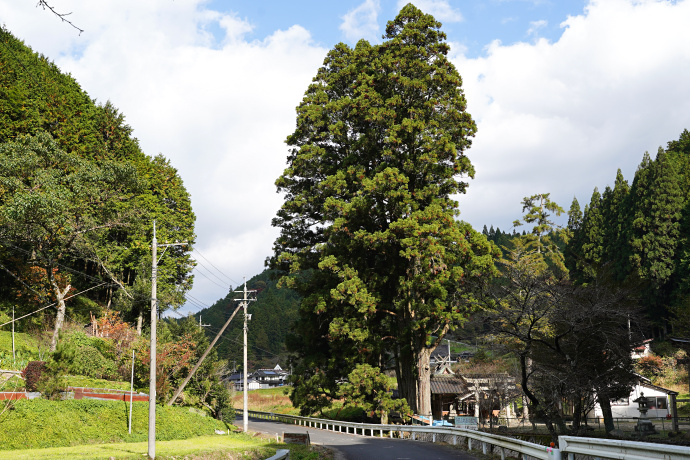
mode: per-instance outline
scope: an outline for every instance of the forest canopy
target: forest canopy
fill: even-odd
[[[152,224],[155,219],[159,241],[187,241],[191,246],[170,248],[159,264],[158,298],[161,311],[184,304],[184,295],[191,287],[193,262],[189,255],[194,239],[194,216],[189,195],[176,169],[162,155],[148,156],[141,149],[124,117],[111,102],[97,103],[72,78],[43,56],[34,52],[4,28],[0,32],[0,210],[0,311],[8,311],[15,305],[17,317],[35,311],[38,307],[55,302],[59,303],[57,319],[53,308],[43,310],[18,324],[19,329],[58,325],[65,316],[73,320],[84,321],[104,308],[119,310],[127,321],[136,321],[140,332],[150,307],[150,285]],[[89,291],[64,303],[65,299],[85,290]]]

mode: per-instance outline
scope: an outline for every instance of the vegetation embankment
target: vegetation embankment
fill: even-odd
[[[248,392],[248,409],[253,411],[268,412],[293,415],[298,415],[299,411],[293,405],[286,391],[286,387],[276,387],[276,388],[253,390]],[[234,408],[243,408],[243,392],[235,392],[232,398],[232,404]]]
[[[90,400],[76,400],[54,401],[39,399],[15,401],[11,409],[0,416],[0,450],[70,446],[84,444],[146,441],[148,434],[148,403],[137,402],[133,403],[132,419],[132,434],[128,434],[129,402],[121,402]],[[159,406],[157,410],[156,425],[157,440],[187,439],[192,437],[212,434],[217,430],[228,431],[236,428],[221,421],[203,415],[189,408]]]
[[[192,458],[196,460],[262,460],[271,456],[279,449],[290,448],[290,458],[294,460],[315,460],[332,458],[331,454],[323,448],[280,444],[258,437],[242,434],[236,434],[232,436],[215,435],[211,436],[203,436],[190,439],[170,441],[160,441],[156,443],[156,458],[161,460],[187,458]],[[113,443],[97,445],[85,445],[70,447],[5,451],[0,451],[0,460],[51,460],[58,459],[62,460],[77,459],[140,459],[146,455],[148,442],[137,442],[135,443]]]
[[[273,413],[291,415],[299,415],[299,408],[293,406],[289,396],[290,387],[277,387],[277,388],[253,390],[248,392],[248,410]],[[345,421],[349,421],[364,422],[368,420],[366,412],[361,408],[346,406],[342,400],[334,402],[332,407],[318,414],[318,417],[322,418]],[[243,409],[243,392],[236,392],[232,398],[233,407]]]
[[[39,399],[15,401],[0,417],[0,459],[6,459],[139,458],[147,452],[148,428],[148,403],[133,403],[132,422],[132,434],[128,433],[129,404],[125,402],[86,400],[74,400],[56,401]],[[164,459],[190,455],[197,459],[238,459],[251,460],[268,458],[281,448],[290,448],[293,460],[311,460],[330,458],[330,453],[322,449],[276,444],[273,440],[244,434],[234,426],[205,415],[201,411],[186,407],[157,406],[157,458]],[[217,429],[227,434],[215,434]]]

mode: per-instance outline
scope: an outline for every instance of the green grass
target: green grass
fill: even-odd
[[[690,416],[690,403],[680,402],[682,403],[677,403],[678,415],[683,417],[687,417]],[[676,399],[690,399],[690,393],[681,393],[680,392]]]
[[[264,459],[274,455],[279,445],[268,441],[243,434],[234,434],[230,435],[218,435],[198,437],[191,439],[156,442],[156,458],[165,459],[180,458],[188,455],[203,456],[207,458]],[[70,447],[0,451],[0,460],[9,459],[34,459],[39,460],[60,459],[64,460],[75,459],[140,459],[145,458],[148,451],[148,441],[131,443],[90,444]],[[214,452],[219,456],[211,456]],[[234,455],[229,457],[228,453]]]
[[[140,442],[148,439],[148,402],[135,402],[132,417],[132,434],[128,434],[128,413],[129,403],[112,401],[80,400],[51,401],[39,399],[16,401],[12,410],[5,411],[0,417],[0,450],[43,448],[48,447],[64,447],[77,445],[122,442]],[[221,421],[201,415],[184,407],[157,406],[156,415],[156,427],[157,439],[162,440],[188,439],[193,437],[213,434],[216,429],[226,431],[230,428]]]
[[[185,440],[157,441],[155,447],[157,459],[170,460],[191,457],[195,459],[229,459],[262,460],[274,455],[278,449],[290,449],[290,460],[325,460],[332,459],[332,452],[322,448],[297,445],[278,444],[273,441],[242,433],[233,433],[229,435],[217,435],[197,437]],[[59,460],[82,459],[138,459],[147,458],[148,442],[127,443],[94,444],[66,447],[59,447],[39,449],[10,450],[0,451],[0,460]]]
[[[39,356],[38,347],[38,343],[34,337],[26,333],[15,333],[15,359],[13,359],[12,352],[12,335],[11,331],[0,331],[0,369],[9,370],[23,370],[29,361],[38,360]]]
[[[65,379],[67,386],[93,388],[125,390],[130,390],[130,382],[118,381],[110,381],[108,380],[91,378],[86,376],[70,376],[65,376]],[[148,393],[148,387],[145,392]]]

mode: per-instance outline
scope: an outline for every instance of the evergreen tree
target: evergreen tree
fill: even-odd
[[[558,204],[550,200],[550,193],[543,193],[524,198],[522,202],[524,215],[522,219],[514,221],[514,226],[517,227],[526,224],[534,224],[531,233],[537,239],[537,251],[540,252],[544,251],[546,243],[542,241],[542,236],[549,233],[555,228],[555,223],[549,218],[553,215],[560,216],[564,211]]]
[[[522,202],[524,215],[522,220],[515,220],[513,224],[516,227],[526,224],[533,224],[530,236],[535,241],[537,253],[544,253],[547,262],[551,268],[558,271],[563,275],[567,274],[567,269],[564,263],[563,255],[555,240],[548,235],[560,230],[551,219],[552,215],[560,216],[565,211],[556,203],[550,200],[550,193],[543,193],[534,195],[530,197],[525,197]],[[527,235],[523,230],[523,236]]]
[[[603,242],[603,261],[611,265],[610,271],[618,280],[622,280],[625,276],[621,269],[624,265],[621,260],[621,256],[627,252],[626,248],[625,231],[626,216],[624,212],[626,199],[629,193],[629,186],[627,182],[624,178],[620,169],[618,169],[613,190],[605,194],[602,204]]]
[[[580,279],[582,275],[578,270],[577,260],[580,256],[582,243],[580,229],[582,223],[583,215],[578,200],[574,197],[568,212],[567,237],[566,247],[564,252],[565,264],[569,272],[571,278],[576,279]]]
[[[602,199],[597,187],[595,187],[589,204],[586,209],[579,232],[581,240],[581,250],[578,262],[578,270],[582,277],[576,281],[581,283],[585,283],[594,279],[602,262],[603,244],[602,212],[601,214]]]
[[[472,281],[486,278],[493,270],[494,248],[467,224],[456,220],[458,204],[450,196],[465,191],[467,184],[458,177],[475,173],[465,153],[477,128],[467,111],[459,74],[447,57],[449,49],[439,23],[409,3],[387,26],[384,43],[373,46],[363,40],[353,49],[342,43],[329,52],[298,109],[297,128],[286,140],[292,148],[287,168],[276,184],[286,199],[272,224],[282,230],[276,241],[271,266],[287,271],[284,283],[301,294],[300,317],[294,329],[300,340],[295,350],[301,358],[295,370],[293,398],[309,411],[322,407],[338,395],[336,381],[349,375],[360,363],[376,368],[392,355],[400,392],[416,413],[430,414],[429,355],[447,333],[460,325],[471,308]]]
[[[633,269],[640,278],[648,279],[656,289],[660,289],[670,280],[675,268],[675,257],[680,231],[680,221],[683,204],[683,197],[680,187],[680,180],[674,165],[664,150],[660,148],[654,163],[650,165],[645,190],[637,195],[637,199],[630,243],[632,248],[631,263]]]
[[[568,218],[569,216],[567,227],[569,231],[573,234],[578,230],[579,230],[581,225],[583,216],[578,200],[574,197],[568,212]]]
[[[0,121],[0,144],[9,144],[29,135],[37,139],[49,133],[57,149],[69,156],[73,156],[90,164],[114,164],[124,168],[134,168],[141,183],[138,193],[129,200],[114,200],[107,204],[113,213],[137,217],[122,225],[98,232],[88,259],[73,258],[61,261],[62,265],[93,278],[71,279],[76,289],[92,287],[94,278],[109,279],[108,285],[90,291],[80,298],[88,300],[90,309],[96,312],[100,306],[122,310],[128,320],[140,319],[150,306],[150,291],[152,220],[158,221],[159,241],[187,241],[189,246],[169,248],[159,267],[159,306],[162,310],[179,307],[184,301],[184,293],[191,288],[193,263],[190,254],[194,238],[194,215],[191,208],[191,201],[178,173],[163,156],[149,157],[143,153],[124,117],[110,102],[100,105],[96,104],[71,76],[62,73],[58,67],[26,46],[3,28],[0,32]],[[18,307],[33,311],[32,305],[22,305],[28,297],[25,287],[32,264],[17,250],[5,246],[0,254],[3,271],[3,289],[7,285],[23,294]],[[11,200],[10,192],[4,191],[0,200]],[[77,321],[82,319],[75,310],[70,313]]]
[[[675,277],[676,283],[672,299],[672,311],[674,315],[673,321],[675,330],[686,336],[690,333],[690,132],[686,129],[681,134],[677,141],[668,142],[667,153],[674,163],[676,171],[680,172],[681,188],[684,195],[684,204],[680,224],[680,230],[676,260],[677,260]]]

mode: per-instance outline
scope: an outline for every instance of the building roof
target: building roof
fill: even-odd
[[[432,375],[430,381],[431,394],[464,394],[469,392],[468,387],[463,378],[456,375]]]
[[[643,386],[671,395],[678,395],[678,392],[668,389],[652,384],[650,380],[645,378],[644,380],[640,378],[640,385]]]

